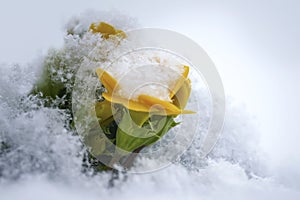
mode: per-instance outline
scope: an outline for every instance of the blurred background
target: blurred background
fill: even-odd
[[[81,0],[47,1],[31,0],[23,1],[12,0],[1,3],[0,12],[1,33],[0,38],[0,63],[18,63],[25,64],[45,54],[50,47],[62,47],[64,34],[63,29],[66,22],[73,16],[89,10],[104,10],[124,14],[136,18],[141,27],[153,27],[173,30],[188,36],[202,46],[215,63],[224,84],[226,94],[230,101],[234,101],[240,104],[239,109],[245,110],[251,118],[255,119],[259,139],[257,145],[267,162],[269,175],[277,177],[280,183],[296,191],[300,189],[300,148],[299,144],[300,136],[299,124],[300,114],[300,55],[300,2],[296,0],[229,0],[225,1],[215,0],[206,1],[202,0],[167,0],[163,1],[155,0],[147,1],[125,0],[93,0],[85,1]],[[294,192],[294,197],[300,194]]]

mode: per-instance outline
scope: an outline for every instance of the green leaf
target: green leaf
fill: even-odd
[[[123,117],[120,123],[117,131],[116,140],[116,145],[123,150],[130,152],[132,152],[137,149],[141,147],[150,145],[154,143],[158,140],[165,134],[173,127],[177,125],[174,120],[172,116],[153,116],[148,119],[142,127],[137,126],[131,119],[130,115],[127,109],[123,109]]]

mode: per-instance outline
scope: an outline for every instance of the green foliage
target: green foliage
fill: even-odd
[[[81,58],[71,53],[68,49],[65,48],[61,50],[53,50],[55,49],[50,50],[43,64],[42,72],[38,80],[30,93],[34,95],[41,94],[40,97],[48,100],[46,106],[51,106],[54,101],[58,98],[63,98],[64,100],[59,103],[58,107],[62,109],[67,109],[71,110],[71,99],[72,89],[74,84],[75,74],[81,62]]]
[[[132,121],[128,110],[124,109],[123,112],[124,112],[123,117],[120,123],[119,122],[116,138],[116,145],[123,150],[130,152],[132,152],[137,149],[141,147],[148,146],[154,143],[158,140],[165,134],[173,127],[177,125],[172,116],[152,116],[144,123],[142,127],[140,127]]]

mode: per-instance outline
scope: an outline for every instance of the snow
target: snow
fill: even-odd
[[[39,60],[29,65],[8,65],[4,64],[0,66],[0,141],[9,141],[12,146],[12,151],[4,155],[0,155],[0,200],[30,199],[121,199],[182,199],[299,199],[300,195],[299,153],[297,130],[290,122],[298,122],[297,115],[293,115],[297,110],[295,103],[299,98],[291,87],[269,92],[268,88],[284,85],[291,86],[296,83],[289,78],[298,79],[297,72],[292,76],[286,71],[296,71],[291,68],[280,71],[276,68],[268,69],[255,68],[257,63],[253,62],[249,64],[245,57],[239,57],[245,61],[238,66],[230,61],[230,52],[236,52],[235,56],[244,55],[233,46],[232,41],[225,42],[223,37],[218,38],[216,34],[211,40],[215,39],[216,45],[224,46],[222,53],[225,58],[215,59],[218,66],[227,66],[220,70],[229,88],[238,88],[243,81],[237,83],[233,76],[238,75],[240,79],[258,76],[258,82],[250,82],[256,87],[242,87],[242,94],[247,93],[250,101],[254,101],[250,110],[270,111],[269,115],[276,110],[281,110],[274,123],[265,120],[257,122],[265,124],[262,133],[256,121],[246,110],[245,105],[239,103],[239,97],[227,95],[227,106],[226,119],[223,132],[219,141],[207,160],[201,160],[197,157],[198,143],[196,139],[189,150],[185,152],[181,159],[168,167],[152,173],[142,174],[129,174],[126,181],[122,179],[116,182],[115,187],[111,188],[107,186],[110,179],[110,173],[103,173],[96,175],[82,172],[81,164],[83,151],[82,146],[78,138],[65,128],[68,114],[56,108],[47,108],[41,107],[39,101],[35,99],[27,99],[25,96],[34,82],[40,67]],[[205,40],[201,40],[210,50],[212,58],[221,58],[213,47]],[[154,165],[156,161],[144,159],[139,161],[139,167]],[[258,103],[262,95],[275,97],[262,102]],[[256,69],[251,72],[243,71],[245,64]],[[279,132],[284,126],[279,126],[284,118],[285,131]],[[256,3],[262,6],[255,6],[255,10],[265,8],[261,3]],[[280,31],[265,32],[269,39],[268,33],[282,34]],[[280,83],[276,84],[279,80],[271,81],[272,77],[279,77]],[[279,98],[292,98],[287,103]],[[207,121],[203,121],[201,126],[207,127]],[[271,130],[266,128],[266,124],[272,124]],[[267,145],[271,146],[268,153],[265,152]],[[204,106],[209,101],[202,98]],[[229,30],[226,23],[222,30]],[[268,82],[259,81],[265,79],[267,74]],[[283,10],[286,6],[280,6],[279,10]],[[279,49],[277,41],[274,49]],[[273,67],[274,62],[266,63]],[[264,23],[259,23],[262,27],[266,27]],[[264,87],[260,83],[270,84]],[[91,15],[84,19],[91,20]],[[249,23],[246,28],[254,26]],[[73,38],[69,38],[73,46]],[[233,38],[238,41],[243,41],[238,38]],[[265,13],[259,13],[260,15],[265,16]],[[229,49],[227,43],[232,45]],[[271,2],[266,8],[270,8]],[[234,7],[239,4],[235,2]],[[258,96],[257,90],[261,92]],[[215,34],[220,30],[216,29]],[[237,8],[245,7],[241,5]],[[25,100],[21,101],[22,96]]]
[[[143,50],[141,51],[133,52],[128,55],[126,55],[116,61],[110,66],[106,70],[117,80],[119,87],[115,92],[115,94],[124,98],[129,99],[137,100],[139,95],[143,94],[151,96],[167,101],[171,101],[170,96],[170,92],[174,89],[175,85],[182,77],[184,70],[184,61],[180,61],[176,57],[169,53],[165,52],[161,52],[157,50]]]
[[[14,81],[4,76],[0,79],[1,83],[0,115],[1,141],[9,141],[13,148],[8,154],[0,155],[0,192],[2,200],[28,199],[119,199],[121,195],[123,199],[183,199],[263,199],[267,198],[278,199],[298,199],[300,194],[296,184],[285,185],[280,182],[280,178],[269,174],[271,167],[268,160],[257,146],[259,135],[252,118],[244,111],[243,107],[232,100],[227,103],[227,117],[222,137],[207,160],[200,160],[197,153],[198,145],[197,138],[190,148],[182,155],[180,160],[168,167],[151,173],[141,174],[129,174],[126,180],[122,178],[116,181],[114,188],[108,188],[108,183],[111,175],[109,172],[96,175],[82,172],[81,164],[83,151],[79,139],[65,128],[66,113],[58,109],[38,107],[38,101],[34,99],[27,99],[20,108],[20,99],[30,88],[35,74],[25,76],[32,68],[24,66],[21,71],[13,66],[1,66],[1,73],[15,77]],[[136,167],[155,165],[155,160],[144,159],[139,161]],[[6,90],[6,88],[14,88],[14,90]],[[296,172],[291,171],[289,176]],[[207,121],[204,126],[208,125]]]

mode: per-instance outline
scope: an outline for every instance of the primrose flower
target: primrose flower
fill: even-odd
[[[140,151],[143,147],[151,145],[157,141],[173,127],[179,124],[173,120],[180,114],[191,114],[195,112],[189,110],[185,110],[191,91],[191,82],[188,77],[189,71],[189,67],[178,62],[172,57],[166,57],[165,53],[159,53],[148,52],[134,54],[113,65],[106,69],[98,68],[96,73],[102,85],[106,89],[102,93],[103,100],[96,102],[95,107],[96,114],[100,125],[104,133],[114,145],[128,153],[113,153],[119,155],[114,155],[112,161],[118,160],[126,154]],[[90,31],[100,34],[102,38],[107,39],[118,37],[122,39],[126,38],[126,34],[122,30],[117,30],[111,25],[101,22],[102,23],[90,25]]]
[[[172,119],[181,114],[190,114],[194,111],[184,110],[191,92],[191,82],[188,76],[189,70],[189,66],[179,66],[181,74],[177,74],[177,79],[173,80],[165,80],[159,83],[151,81],[151,74],[153,80],[161,80],[155,76],[161,76],[160,73],[172,73],[172,70],[167,67],[161,66],[149,66],[148,70],[152,70],[152,74],[146,73],[149,80],[145,77],[138,77],[135,75],[140,74],[138,68],[127,73],[129,77],[119,75],[114,78],[109,72],[99,68],[95,71],[106,91],[102,93],[104,100],[96,104],[96,109],[100,124],[105,129],[114,119],[112,109],[113,105],[118,105],[124,108],[122,112],[120,122],[117,127],[115,144],[120,148],[129,152],[132,152],[142,147],[152,144],[158,140],[173,127],[178,124]],[[146,81],[143,87],[138,88],[134,93],[132,87],[137,87],[143,85],[143,81]],[[143,72],[147,71],[148,66],[139,68]],[[149,95],[152,93],[158,96]]]
[[[191,90],[190,79],[187,78],[189,70],[189,66],[184,66],[184,70],[182,74],[178,79],[174,85],[173,88],[169,89],[169,93],[170,101],[163,100],[155,96],[144,94],[140,94],[135,101],[135,99],[129,99],[125,97],[118,94],[118,92],[122,87],[115,78],[112,77],[109,73],[99,67],[96,72],[102,84],[103,84],[107,91],[102,94],[105,100],[112,103],[121,104],[130,110],[141,112],[152,112],[158,115],[170,115],[189,114],[194,113],[191,111],[183,110],[187,103]]]
[[[101,33],[101,34],[103,38],[107,39],[113,35],[117,36],[126,37],[126,35],[122,30],[118,30],[113,27],[113,26],[109,24],[104,22],[99,22],[101,23],[92,23],[89,28],[89,30],[93,33]]]

